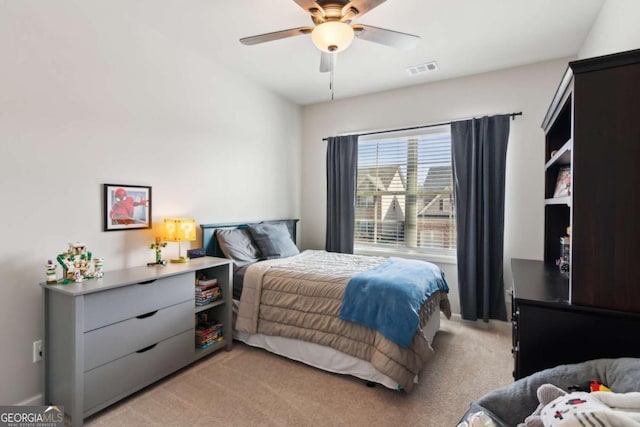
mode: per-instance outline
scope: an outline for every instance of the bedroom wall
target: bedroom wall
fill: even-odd
[[[543,259],[543,169],[544,134],[540,125],[567,65],[568,58],[477,75],[308,106],[303,108],[302,195],[302,245],[307,248],[323,248],[325,239],[326,181],[325,172],[326,144],[321,138],[345,133],[357,133],[361,131],[398,128],[501,113],[523,112],[523,116],[512,120],[507,158],[505,222],[505,286],[510,287],[511,280],[510,261],[511,257],[537,259]],[[452,289],[450,295],[454,311],[459,313],[456,265],[450,261],[431,259],[443,268]],[[339,89],[339,72],[336,78]]]
[[[155,258],[147,246],[154,240],[155,230],[102,232],[102,183],[149,185],[153,187],[153,219],[156,224],[167,216],[193,216],[198,223],[242,221],[300,217],[301,108],[278,97],[231,70],[128,19],[120,8],[109,6],[110,2],[46,2],[25,0],[0,4],[0,180],[3,184],[0,224],[3,228],[0,259],[0,404],[40,404],[42,363],[32,364],[32,342],[42,338],[42,297],[38,283],[44,280],[44,264],[66,249],[69,241],[83,241],[95,255],[105,257],[105,270],[144,265]],[[178,246],[172,243],[165,249],[165,257],[177,256]]]
[[[638,16],[640,16],[640,1],[634,0],[606,0],[599,14],[583,44],[578,54],[579,59],[585,58],[640,48],[640,25],[638,25]]]

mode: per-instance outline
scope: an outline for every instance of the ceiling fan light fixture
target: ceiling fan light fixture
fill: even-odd
[[[317,48],[324,52],[333,53],[341,52],[342,51],[349,47],[354,37],[354,31],[351,26],[343,22],[337,21],[329,21],[317,25],[313,30],[311,35],[313,42]]]

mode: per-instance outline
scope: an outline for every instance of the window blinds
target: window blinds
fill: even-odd
[[[442,126],[405,134],[397,133],[383,138],[372,136],[360,139],[358,150],[358,171],[357,175],[355,243],[361,245],[379,245],[397,247],[418,248],[428,250],[455,250],[456,236],[453,193],[450,126]]]

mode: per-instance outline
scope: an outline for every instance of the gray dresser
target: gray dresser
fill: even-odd
[[[230,260],[205,256],[183,264],[170,264],[166,266],[138,267],[106,272],[104,278],[63,285],[41,284],[44,294],[45,344],[44,361],[44,399],[46,404],[63,405],[74,426],[81,426],[84,418],[204,356],[222,348],[231,349],[232,341],[231,315],[232,271]],[[204,311],[223,324],[223,341],[201,350],[195,347],[195,314]],[[201,274],[217,279],[222,295],[222,299],[202,307],[195,307],[195,280]]]

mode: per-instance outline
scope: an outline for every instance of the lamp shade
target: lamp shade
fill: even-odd
[[[339,21],[330,21],[317,25],[312,32],[312,40],[316,47],[322,51],[332,53],[340,52],[349,47],[354,37],[354,31],[350,25]]]
[[[181,242],[186,241],[192,241],[196,240],[196,227],[194,219],[179,218],[177,219],[164,219],[164,240],[167,241]]]

